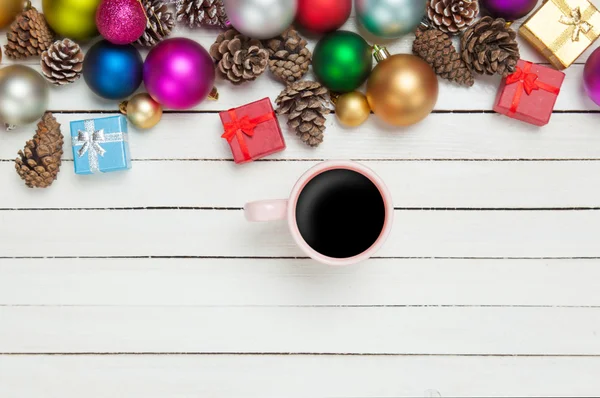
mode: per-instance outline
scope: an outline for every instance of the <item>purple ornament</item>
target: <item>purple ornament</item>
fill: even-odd
[[[96,10],[96,22],[99,32],[105,39],[114,44],[123,45],[132,43],[139,39],[143,34],[146,28],[147,20],[145,10],[139,0],[103,0]]]
[[[530,13],[534,9],[538,2],[538,0],[479,0],[481,8],[485,9],[490,16],[497,18],[502,18],[508,21],[514,21],[523,17]]]
[[[199,44],[189,39],[183,38],[172,38],[160,43],[149,52],[144,64],[144,81],[147,91],[154,99],[165,107],[178,110],[184,110],[194,107],[207,98],[213,87],[215,78],[215,69],[213,61],[208,52]]]
[[[600,48],[597,48],[592,54],[586,63],[584,70],[584,86],[586,91],[588,95],[596,104],[600,106]]]

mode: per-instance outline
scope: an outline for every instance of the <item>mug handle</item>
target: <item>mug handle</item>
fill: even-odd
[[[283,220],[287,219],[288,202],[287,198],[282,200],[266,200],[247,203],[244,208],[246,219],[251,222],[265,222]]]

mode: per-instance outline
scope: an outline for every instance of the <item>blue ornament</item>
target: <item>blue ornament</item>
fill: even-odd
[[[117,45],[104,40],[93,45],[86,54],[83,69],[83,75],[87,84],[94,93],[101,97],[112,100],[124,99],[134,93],[139,87],[143,78],[143,60],[138,50],[131,45]]]
[[[413,32],[420,23],[424,16],[426,11],[426,0],[355,0],[355,6],[357,18],[360,24],[369,32],[375,36],[388,39],[398,38],[406,34]]]

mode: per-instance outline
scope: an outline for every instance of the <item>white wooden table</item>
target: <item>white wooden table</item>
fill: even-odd
[[[591,50],[570,68],[550,125],[539,129],[491,112],[499,78],[482,78],[469,90],[442,81],[436,112],[419,125],[395,132],[373,119],[357,131],[341,129],[333,116],[328,119],[325,144],[313,151],[286,130],[288,150],[268,159],[241,166],[233,164],[217,112],[268,96],[273,100],[283,87],[266,74],[254,83],[237,88],[219,81],[220,102],[206,102],[192,112],[168,112],[153,132],[131,131],[132,171],[91,177],[74,175],[70,144],[66,144],[62,172],[51,190],[28,190],[14,172],[13,158],[34,131],[33,125],[0,136],[0,397],[145,397],[338,397],[584,395],[600,395],[600,109],[582,93],[582,71]],[[382,176],[395,196],[396,222],[391,237],[377,259],[348,268],[329,268],[310,261],[296,248],[284,225],[246,224],[241,210],[245,202],[256,199],[286,197],[298,176],[324,159],[359,159]],[[50,107],[68,135],[69,121],[117,113],[117,103],[97,99],[83,82],[52,91]],[[189,36],[209,48],[217,33],[179,29],[174,36]],[[390,44],[391,53],[410,52],[412,36]],[[522,58],[544,62],[528,45],[522,44]],[[354,17],[345,28],[356,30]]]

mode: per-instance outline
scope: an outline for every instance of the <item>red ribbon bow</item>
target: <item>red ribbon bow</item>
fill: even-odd
[[[232,121],[224,124],[225,131],[222,137],[230,143],[236,137],[245,160],[249,160],[251,157],[247,144],[245,140],[244,134],[250,137],[253,137],[255,132],[255,128],[260,124],[275,118],[273,111],[256,118],[251,119],[247,116],[238,119],[237,115],[234,109],[230,109],[228,113]]]
[[[543,90],[558,95],[560,92],[560,88],[545,83],[538,80],[538,75],[530,72],[534,63],[529,62],[525,62],[525,65],[523,69],[517,67],[515,72],[506,78],[506,84],[509,85],[517,83],[520,86],[518,86],[510,108],[509,115],[514,115],[516,112],[521,100],[524,91],[528,95],[532,94],[534,90]]]

